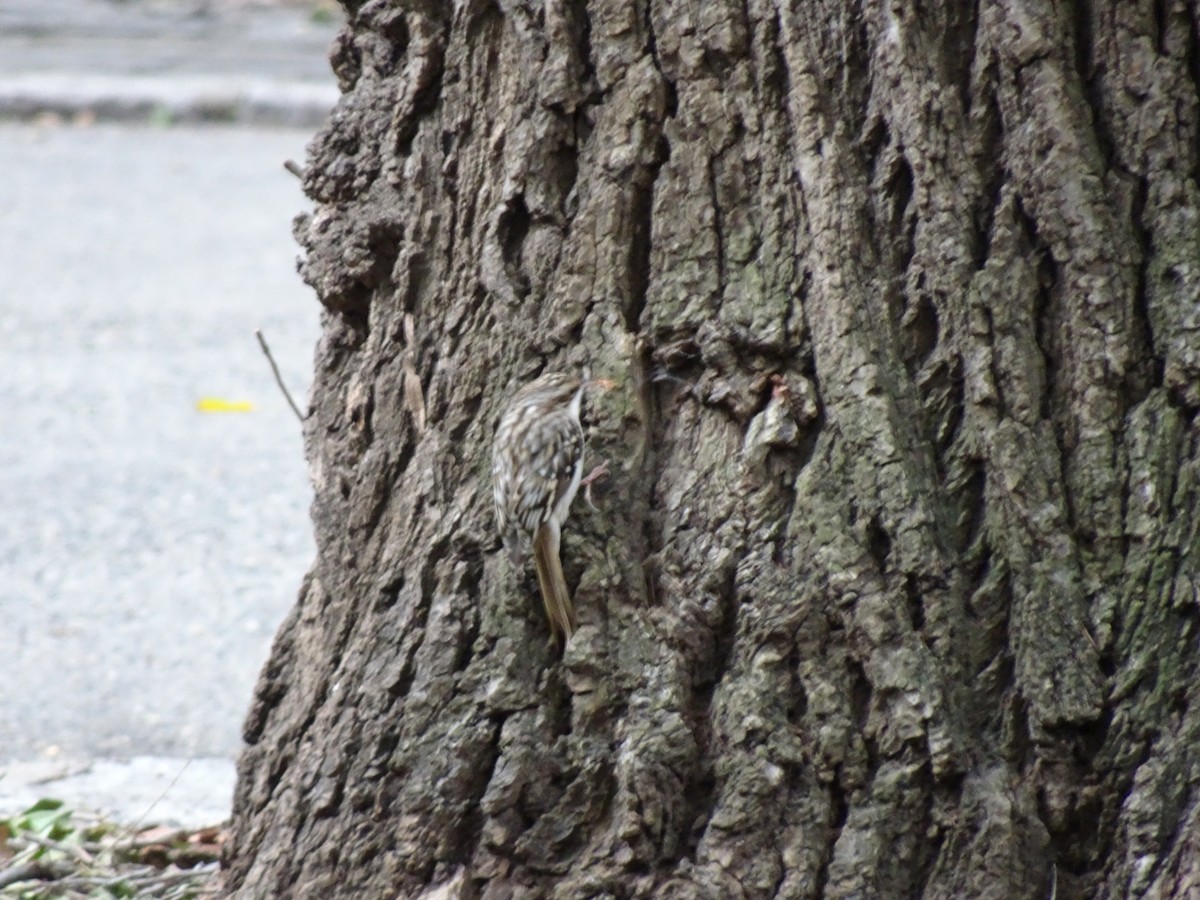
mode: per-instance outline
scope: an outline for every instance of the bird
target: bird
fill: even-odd
[[[559,551],[562,528],[582,480],[584,437],[580,418],[583,395],[589,380],[573,374],[550,371],[522,387],[503,408],[493,444],[492,475],[497,526],[514,566],[522,563],[531,544],[538,581],[551,631],[567,642],[577,627],[571,596],[564,578]]]

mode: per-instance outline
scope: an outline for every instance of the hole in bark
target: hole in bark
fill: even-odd
[[[1077,726],[1078,738],[1078,756],[1082,762],[1089,763],[1100,753],[1107,741],[1113,718],[1113,708],[1107,705],[1096,720]],[[1186,688],[1182,688],[1176,699],[1183,699],[1186,708]]]
[[[892,202],[891,217],[893,223],[899,223],[908,207],[913,195],[914,182],[912,168],[903,156],[898,156],[895,169],[885,186],[885,191],[890,197]]]
[[[280,753],[272,762],[267,781],[268,795],[273,795],[276,791],[279,785],[290,766],[292,759],[290,754],[285,751]]]
[[[1074,65],[1082,83],[1086,85],[1091,81],[1094,70],[1092,55],[1093,29],[1087,4],[1079,4],[1073,7],[1074,13]],[[1098,112],[1098,107],[1093,107],[1093,113]]]
[[[839,108],[847,111],[850,117],[852,133],[860,133],[866,120],[872,84],[871,47],[868,31],[869,16],[850,14],[859,21],[857,29],[852,27],[849,20],[845,20],[845,33],[850,38],[841,44],[842,59],[837,59],[837,51],[831,47],[825,64],[829,66],[829,71],[838,71],[842,77],[834,82],[840,89],[836,101]]]
[[[678,96],[676,86],[674,82],[664,77],[664,83],[666,91],[665,100],[665,119],[671,119],[676,117],[678,110]],[[669,158],[669,146],[666,155],[663,159]]]
[[[714,632],[713,681],[709,691],[710,701],[713,688],[727,670],[729,661],[736,638],[737,622],[736,612],[738,604],[736,586],[736,566],[728,565],[723,575],[720,595],[716,598],[719,606],[719,617],[715,624]]]
[[[398,572],[380,587],[373,606],[373,611],[379,612],[390,608],[396,601],[405,584],[405,577],[403,572]]]
[[[578,83],[582,86],[594,86],[595,66],[592,56],[591,31],[591,18],[587,13],[586,4],[564,3],[564,15],[569,23],[570,32],[574,35],[581,68],[579,74]]]
[[[788,664],[791,675],[791,687],[787,702],[787,719],[793,724],[799,724],[807,712],[808,705],[806,692],[798,673],[798,655],[794,651],[789,658]]]
[[[762,43],[767,46],[761,56],[762,64],[758,69],[761,74],[763,93],[775,101],[767,103],[767,108],[787,109],[786,100],[790,93],[790,83],[781,35],[780,14],[777,7],[773,7],[773,14],[770,19],[763,21]]]
[[[585,105],[577,109],[572,121],[574,132],[574,143],[576,147],[585,147],[595,126],[591,116],[591,109]]]
[[[1029,764],[1031,757],[1032,740],[1029,727],[1027,705],[1023,697],[1014,691],[1010,701],[1008,729],[1008,755],[1013,765],[1019,770],[1023,770]],[[1015,675],[1011,660],[1006,657],[1004,668],[1006,677],[1005,681],[1011,686]]]
[[[1170,709],[1173,715],[1181,718],[1185,716],[1190,707],[1189,694],[1188,696],[1189,687],[1182,686],[1172,693],[1170,705]]]
[[[858,732],[864,731],[868,720],[872,695],[872,688],[860,663],[853,661],[849,665],[849,673],[851,681],[850,690],[850,711]]]
[[[495,34],[486,36],[481,35],[483,31],[488,28],[498,30],[503,27],[504,13],[499,3],[494,0],[486,0],[475,5],[467,25],[467,38],[466,45],[470,47],[485,47],[494,48],[497,43]],[[489,69],[493,69],[495,65],[495,60],[489,58]],[[488,52],[494,52],[493,48]]]
[[[727,54],[721,50],[706,46],[702,53],[703,66],[719,81],[727,80],[733,67],[733,63]]]
[[[918,219],[913,203],[914,178],[911,167],[903,155],[895,155],[891,164],[891,171],[882,188],[881,207],[887,203],[886,221],[876,226],[881,226],[886,230],[882,240],[891,245],[896,258],[895,265],[901,273],[909,268],[915,252],[915,232]]]
[[[909,574],[905,577],[904,592],[906,607],[910,624],[913,630],[917,632],[922,631],[925,625],[925,616],[922,595],[914,575]]]
[[[1154,0],[1152,7],[1155,36],[1155,45],[1159,54],[1163,56],[1169,56],[1167,48],[1167,38],[1169,14],[1165,0]]]
[[[654,183],[662,160],[666,158],[667,142],[665,136],[660,135],[658,142],[658,160],[654,165],[645,183],[636,186],[631,211],[632,228],[630,254],[629,298],[624,310],[627,329],[633,333],[639,332],[641,315],[644,308],[651,270],[651,243],[654,195]]]
[[[886,312],[887,320],[899,334],[902,328],[905,300],[901,288],[895,279],[882,291],[882,302]],[[901,333],[898,339],[901,345],[900,350],[900,355],[903,361],[908,364],[908,352],[905,346],[905,338]]]
[[[367,426],[367,415],[366,404],[352,406],[350,413],[350,420],[352,428],[356,431],[363,432]]]
[[[890,142],[890,132],[884,119],[880,116],[876,116],[872,120],[870,125],[862,139],[862,146],[866,161],[872,173],[872,181],[876,176],[876,168],[881,153]]]
[[[866,537],[869,551],[878,569],[882,574],[886,572],[888,559],[891,549],[891,539],[879,520],[877,516],[873,516],[866,527]]]
[[[575,187],[578,176],[578,154],[574,148],[562,144],[551,156],[551,170],[549,174],[557,190],[558,195],[561,199],[558,205],[563,216],[569,218],[568,199]]]
[[[849,805],[845,791],[835,787],[833,793],[833,811],[834,813],[832,823],[833,834],[836,838],[844,827],[848,819]],[[831,850],[835,841],[830,841]]]
[[[459,593],[463,600],[463,624],[459,632],[454,664],[454,671],[465,671],[473,660],[475,644],[481,630],[481,617],[478,603],[473,601],[480,597],[484,566],[483,549],[476,541],[468,538],[458,547],[458,556],[465,564],[459,589]]]
[[[531,223],[531,217],[523,196],[517,195],[508,202],[498,221],[498,234],[505,263],[511,267],[519,269],[521,262],[523,244],[528,233]]]
[[[420,300],[426,293],[430,281],[431,269],[430,263],[425,254],[418,250],[410,254],[401,262],[398,256],[398,263],[407,266],[406,280],[407,286],[404,302],[405,311],[416,314],[420,308]],[[418,335],[415,345],[409,349],[413,351],[414,359],[420,360],[417,354],[421,347],[422,340],[427,335]],[[397,333],[394,339],[402,343],[401,327],[404,317],[397,317]],[[433,230],[436,234],[437,226]],[[393,277],[394,281],[399,279]]]
[[[971,76],[977,52],[979,11],[977,3],[950,4],[948,8],[961,14],[963,18],[956,23],[959,27],[951,29],[957,34],[961,34],[959,52],[953,53],[950,59],[951,74],[947,83],[961,85],[961,104],[965,115],[969,116],[972,107],[971,98],[972,80]]]
[[[407,696],[415,676],[415,670],[411,660],[405,660],[395,678],[387,686],[387,692],[394,700]]]
[[[344,286],[331,286],[321,283],[316,276],[310,277],[307,266],[300,272],[305,281],[318,292],[318,297],[323,306],[332,312],[341,314],[343,323],[347,326],[347,331],[365,336],[367,332],[367,318],[370,306],[371,288],[359,281],[351,281]]]
[[[376,780],[382,772],[374,767],[386,766],[391,759],[400,740],[399,730],[388,729],[383,732],[376,741],[373,757],[374,773],[371,780]],[[367,774],[372,774],[370,769]]]
[[[683,858],[693,858],[702,839],[712,815],[716,788],[716,782],[711,773],[706,773],[690,782],[684,795],[687,801],[686,817],[691,823],[683,853]]]
[[[1045,371],[1045,388],[1042,399],[1041,416],[1046,419],[1053,418],[1057,368],[1056,364],[1057,356],[1055,293],[1059,278],[1059,268],[1048,249],[1043,249],[1038,264],[1038,288],[1034,300],[1035,341],[1042,354]]]
[[[984,156],[979,166],[984,178],[975,214],[977,225],[974,262],[977,270],[982,269],[986,262],[988,248],[991,242],[995,214],[1001,203],[1004,180],[1004,167],[1002,161],[1004,134],[1001,125],[1002,119],[994,87],[989,81],[987,88],[986,102],[981,117],[979,144],[983,150]]]

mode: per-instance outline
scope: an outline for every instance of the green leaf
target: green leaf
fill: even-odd
[[[36,812],[62,809],[65,803],[61,800],[52,798],[41,798],[23,812],[27,814]]]
[[[137,888],[123,880],[107,885],[108,889],[114,897],[125,898],[137,897]]]
[[[54,840],[61,840],[71,834],[75,830],[70,826],[71,810],[65,807],[62,801],[49,798],[42,798],[9,823],[15,826],[14,830],[26,830]]]

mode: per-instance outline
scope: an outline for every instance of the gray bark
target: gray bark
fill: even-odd
[[[1048,897],[1180,897],[1200,893],[1200,682],[1197,672],[1200,436],[1200,194],[1197,190],[1200,14],[1194,1],[1002,0],[980,4],[756,0],[374,2],[356,10],[332,57],[344,97],[311,147],[305,187],[316,209],[296,222],[305,276],[327,309],[307,430],[319,554],[263,672],[246,726],[226,875],[239,897]],[[529,576],[509,567],[491,523],[488,455],[499,408],[513,388],[546,367],[589,370],[618,384],[591,402],[588,452],[613,468],[592,509],[577,502],[564,534],[564,564],[582,627],[559,659]]]

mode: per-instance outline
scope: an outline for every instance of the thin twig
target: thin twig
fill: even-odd
[[[289,159],[284,161],[283,166],[286,170],[300,179],[303,180],[305,176],[305,169],[293,160]]]
[[[19,882],[37,880],[42,881],[55,879],[70,869],[65,866],[56,867],[42,860],[39,860],[0,870],[0,889]]]
[[[169,887],[174,885],[193,881],[206,880],[216,874],[218,867],[214,864],[187,870],[168,870],[160,871],[144,868],[100,875],[71,875],[57,880],[55,885],[61,888],[81,888],[114,887],[123,883],[135,888]]]
[[[279,369],[268,346],[261,329],[256,329],[255,334],[259,344],[271,367],[277,384],[299,421],[303,423],[305,418],[284,383]]]
[[[136,862],[126,858],[127,854],[135,853],[144,842],[139,840],[136,832],[121,827],[115,844],[111,833],[83,841],[78,845],[65,841],[57,841],[28,830],[20,829],[8,839],[10,848],[19,854],[7,868],[0,868],[0,895],[7,896],[9,886],[28,882],[41,884],[36,890],[59,896],[77,896],[82,892],[107,889],[111,894],[118,888],[132,889],[147,900],[215,899],[220,893],[221,880],[218,863],[207,853],[205,860],[189,866],[187,861],[171,860],[165,869],[154,863]],[[40,847],[65,855],[18,862],[30,852]],[[160,839],[165,843],[175,842],[188,832],[181,830],[161,829]],[[194,853],[199,849],[190,845],[180,853]],[[193,838],[209,829],[191,833]],[[176,782],[186,768],[186,764],[176,777]],[[84,833],[76,828],[77,836]]]
[[[28,841],[45,849],[57,851],[86,865],[91,865],[94,861],[93,857],[82,845],[73,845],[54,840],[30,831],[21,832],[13,841],[20,840]]]
[[[179,780],[190,765],[192,759],[186,759],[183,765],[172,780],[146,809],[130,828],[131,832],[136,834],[142,823],[169,791],[173,789]]]
[[[164,832],[161,836],[151,839],[140,838],[140,832],[136,832],[129,838],[125,840],[117,840],[111,845],[113,849],[122,853],[139,851],[148,847],[163,846],[169,846],[186,837],[187,832],[181,828]]]

